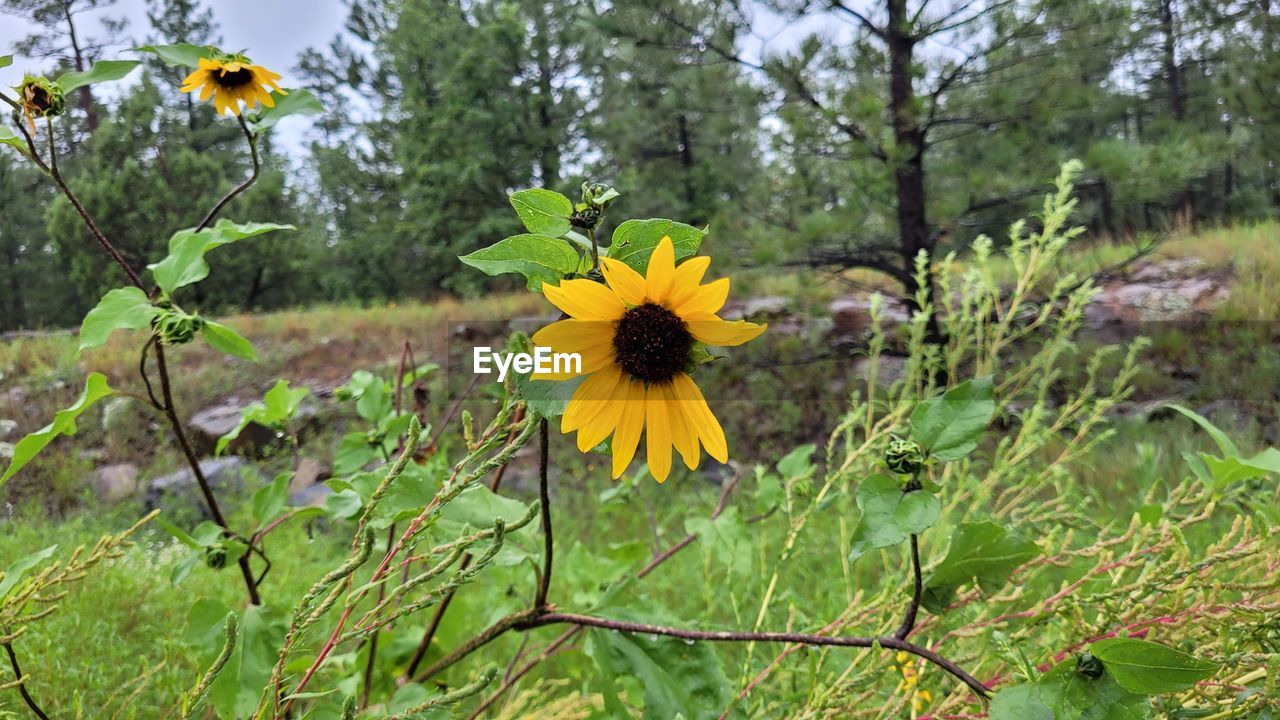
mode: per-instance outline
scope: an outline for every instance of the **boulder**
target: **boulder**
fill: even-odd
[[[833,329],[836,334],[844,336],[861,336],[868,332],[872,325],[871,307],[873,298],[868,295],[846,295],[833,300],[828,307],[831,314]],[[909,308],[898,298],[882,296],[881,323],[885,332],[891,332],[897,327],[910,321],[912,314]]]
[[[193,415],[188,425],[196,452],[201,455],[213,455],[219,439],[239,424],[243,409],[251,405],[232,396],[214,406],[203,409]],[[251,422],[226,449],[226,453],[260,457],[267,450],[283,443],[283,436],[276,430]],[[301,434],[315,422],[319,413],[316,404],[303,401],[293,421],[293,428]]]
[[[138,467],[128,463],[123,463],[101,467],[95,470],[90,479],[90,484],[96,500],[101,503],[108,505],[116,504],[133,496],[137,490]]]
[[[4,440],[8,440],[16,436],[18,428],[18,423],[13,420],[5,418],[0,418],[0,441]]]
[[[1230,274],[1220,270],[1205,270],[1203,261],[1196,258],[1180,258],[1145,263],[1134,269],[1128,276],[1104,283],[1085,310],[1086,324],[1093,329],[1133,322],[1170,322],[1203,319],[1230,295]]]
[[[300,493],[332,476],[332,471],[327,465],[311,457],[304,457],[299,460],[289,486],[290,493]]]
[[[763,296],[747,299],[743,301],[731,303],[720,313],[723,318],[731,320],[746,319],[751,320],[776,318],[785,316],[789,314],[790,302],[787,298],[779,296]]]
[[[0,441],[0,461],[4,461],[6,464],[12,460],[15,450],[14,444]]]
[[[331,488],[321,482],[295,491],[291,490],[289,497],[289,505],[295,508],[322,507],[326,504],[328,496],[333,492]]]
[[[146,505],[148,509],[160,508],[171,509],[182,507],[190,508],[205,516],[208,512],[200,489],[190,468],[153,479],[146,485]],[[200,461],[200,467],[215,495],[247,487],[259,487],[265,480],[261,473],[240,457],[231,456]]]

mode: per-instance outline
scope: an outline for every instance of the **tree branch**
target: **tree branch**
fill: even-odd
[[[17,683],[17,688],[23,700],[30,710],[41,720],[49,720],[48,716],[41,708],[31,696],[26,687],[26,678],[23,674],[20,668],[19,662],[11,643],[3,643],[5,649]]]

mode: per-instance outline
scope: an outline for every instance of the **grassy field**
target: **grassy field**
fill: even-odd
[[[627,590],[663,623],[709,626],[883,631],[894,626],[904,580],[897,551],[878,551],[857,564],[847,561],[850,532],[858,517],[850,490],[876,463],[868,453],[889,431],[857,419],[907,402],[885,394],[846,402],[855,383],[828,384],[830,365],[771,366],[728,378],[729,388],[766,379],[772,388],[749,405],[713,398],[741,464],[722,519],[708,523],[729,474],[675,475],[665,484],[608,481],[604,457],[574,453],[568,440],[555,437],[558,602],[569,608],[593,607],[606,587],[694,532],[700,540]],[[1223,673],[1241,675],[1262,661],[1197,624],[1217,602],[1240,633],[1278,632],[1276,540],[1256,508],[1277,502],[1274,482],[1210,502],[1188,489],[1185,452],[1215,447],[1207,435],[1186,421],[1163,417],[1116,424],[1102,442],[1070,452],[1069,431],[1034,438],[1007,468],[995,462],[1013,452],[993,436],[974,457],[939,479],[974,489],[948,497],[948,523],[991,517],[1018,520],[1056,551],[1027,573],[1026,584],[1075,588],[1072,601],[1050,609],[1007,589],[981,609],[964,603],[924,627],[933,638],[954,638],[957,654],[984,678],[1011,672],[984,629],[995,618],[1039,608],[1035,621],[1002,621],[1001,627],[1037,661],[1107,629],[1171,616],[1150,638],[1231,658]],[[121,558],[108,562],[58,603],[58,610],[20,641],[33,692],[57,718],[167,719],[213,653],[193,644],[192,599],[233,606],[241,600],[233,570],[199,569],[176,589],[168,577],[182,549],[169,535],[148,526]],[[548,316],[542,299],[523,293],[472,300],[366,308],[328,307],[227,319],[259,347],[260,364],[229,362],[206,349],[183,348],[174,363],[183,373],[178,404],[189,412],[231,396],[252,400],[280,376],[324,394],[361,367],[390,375],[408,339],[418,363],[435,362],[446,368],[428,387],[427,416],[442,419],[467,378],[457,368],[460,354],[479,338],[498,337],[510,318]],[[1205,337],[1177,327],[1157,337],[1134,381],[1138,400],[1160,398],[1195,404],[1228,397],[1245,416],[1230,428],[1245,452],[1263,447],[1280,405],[1274,324],[1280,305],[1280,227],[1273,224],[1205,232],[1164,242],[1157,256],[1202,258],[1212,267],[1230,267],[1236,282]],[[916,689],[905,687],[902,669],[873,652],[744,645],[717,646],[714,656],[733,688],[758,687],[733,702],[735,717],[967,717],[945,677],[928,671]],[[10,500],[0,524],[0,564],[57,542],[61,553],[134,523],[142,511],[139,501],[104,509],[89,502],[84,478],[96,465],[136,462],[146,478],[180,466],[152,417],[136,410],[113,429],[88,418],[72,444],[59,445],[6,488]],[[12,339],[0,346],[0,415],[31,431],[74,397],[86,371],[102,371],[119,387],[138,391],[136,338],[121,337],[80,359],[69,334]],[[600,716],[605,702],[592,658],[603,638],[595,635],[566,645],[495,706],[490,717],[581,718]],[[269,538],[274,563],[265,590],[274,605],[287,606],[346,552],[350,527],[319,522],[285,526]],[[458,595],[429,661],[498,615],[527,603],[528,564],[486,569],[483,583],[506,591]],[[857,273],[823,281],[761,272],[736,279],[735,296],[786,296],[799,316],[820,316],[846,283],[872,281]],[[326,458],[357,419],[322,399],[322,428],[303,450]],[[519,650],[555,639],[557,627],[497,641],[479,657],[503,668]],[[1077,272],[1108,267],[1126,256],[1125,247],[1089,244],[1064,260]],[[404,664],[425,619],[416,618],[379,657],[390,670]],[[1200,378],[1190,396],[1160,368],[1204,356]],[[531,453],[519,455],[508,484],[517,499],[530,500]],[[0,717],[24,712],[12,691],[0,693]],[[333,682],[360,665],[355,652],[326,673]],[[827,436],[843,418],[858,431],[828,447]],[[482,418],[492,403],[480,387],[466,404]],[[944,526],[923,547],[936,561],[946,546]],[[234,524],[248,522],[247,496],[232,500]],[[776,461],[804,441],[817,444],[794,463]],[[771,351],[801,353],[813,347],[789,337]],[[1176,707],[1202,708],[1219,698],[1206,691]],[[455,425],[441,440],[446,453],[462,444]],[[646,689],[630,679],[621,688],[634,703]],[[289,466],[290,458],[271,457],[262,462],[271,471]],[[1114,606],[1117,591],[1138,599],[1133,608]],[[1082,389],[1074,380],[1059,389],[1068,402]],[[439,679],[455,685],[470,677],[460,670]],[[1205,564],[1181,577],[1189,557]],[[1086,344],[1070,362],[1088,362]],[[1247,604],[1256,615],[1234,614]]]

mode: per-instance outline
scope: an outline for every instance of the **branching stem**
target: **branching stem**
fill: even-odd
[[[30,710],[41,720],[49,720],[49,717],[32,697],[26,687],[25,678],[22,673],[17,657],[11,643],[4,643],[4,647],[17,682],[17,688],[23,700]]]

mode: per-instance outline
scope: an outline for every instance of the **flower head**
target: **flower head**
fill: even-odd
[[[47,78],[28,75],[24,75],[23,81],[17,88],[23,114],[34,132],[36,117],[55,117],[62,114],[65,108],[65,94],[61,87]]]
[[[207,101],[212,97],[215,108],[220,115],[228,112],[237,116],[241,113],[240,102],[244,102],[246,110],[252,110],[259,102],[266,107],[274,107],[275,102],[268,90],[270,88],[281,94],[286,94],[277,83],[282,76],[255,64],[242,55],[219,55],[200,59],[198,68],[184,79],[180,91],[185,92],[200,91],[200,101]]]
[[[634,456],[643,431],[646,437],[646,454],[650,471],[660,483],[669,476],[673,446],[691,470],[700,462],[699,445],[720,462],[728,460],[727,444],[721,427],[689,373],[695,364],[694,351],[698,345],[737,346],[758,336],[767,326],[740,321],[725,321],[716,314],[725,303],[729,289],[728,278],[701,285],[711,258],[695,256],[676,267],[674,245],[666,236],[653,251],[644,276],[617,259],[602,258],[603,283],[588,279],[564,280],[558,286],[544,285],[543,291],[548,300],[570,316],[535,332],[532,342],[558,353],[579,353],[581,360],[580,372],[535,373],[534,379],[562,380],[587,375],[570,400],[562,420],[562,433],[577,432],[577,446],[584,453],[612,435],[612,477],[621,476]]]

